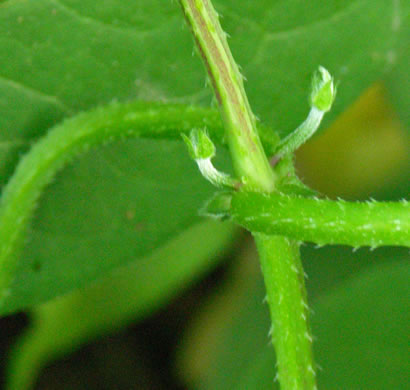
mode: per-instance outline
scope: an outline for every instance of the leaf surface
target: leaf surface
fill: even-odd
[[[159,0],[122,1],[106,0],[96,3],[91,0],[7,0],[0,7],[0,185],[7,182],[22,152],[50,127],[63,118],[113,100],[143,99],[210,104],[212,92],[204,87],[205,73],[199,59],[192,56],[193,43],[176,2]],[[142,140],[116,143],[84,156],[59,175],[41,200],[31,229],[16,281],[4,312],[10,312],[45,300],[85,284],[111,270],[147,253],[196,221],[196,212],[210,192],[179,142]],[[252,2],[228,0],[214,3],[224,17],[222,23],[232,37],[230,43],[234,54],[248,80],[246,87],[254,110],[264,121],[285,135],[299,124],[308,111],[307,99],[311,75],[320,63],[330,70],[341,83],[337,100],[330,120],[355,99],[361,91],[391,67],[391,52],[401,50],[400,40],[402,2],[381,0],[311,1],[308,6],[299,0]]]

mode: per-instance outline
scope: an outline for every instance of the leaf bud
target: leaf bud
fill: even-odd
[[[334,80],[329,73],[324,67],[320,66],[318,70],[315,74],[312,81],[312,90],[310,98],[310,103],[312,107],[314,107],[323,112],[326,112],[330,110],[336,95],[336,88],[334,84]]]

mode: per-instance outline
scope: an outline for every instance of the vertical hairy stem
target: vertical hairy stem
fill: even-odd
[[[229,49],[226,39],[226,35],[223,31],[219,23],[217,14],[209,0],[179,0],[204,62],[216,96],[222,115],[235,170],[247,187],[268,192],[273,190],[275,183],[275,175],[271,169],[267,158],[264,152],[256,129],[255,118],[250,108],[243,84],[242,77]]]
[[[217,14],[209,0],[179,0],[188,23],[191,29],[210,78],[222,115],[235,171],[244,185],[244,189],[271,193],[275,188],[276,177],[269,164],[261,145],[255,124],[255,119],[250,108],[243,85],[242,77],[234,61],[226,40],[226,36],[219,23]],[[268,293],[268,300],[272,317],[272,321],[275,326],[272,336],[277,355],[279,372],[278,377],[283,390],[312,390],[316,388],[312,361],[311,340],[307,325],[307,316],[303,274],[299,256],[299,246],[285,237],[257,235],[255,237],[261,258],[262,268]]]
[[[315,372],[311,347],[312,337],[307,321],[308,311],[304,281],[304,275],[300,257],[298,244],[283,237],[254,234],[255,239],[258,249],[267,292],[266,298],[270,308],[272,326],[271,334],[277,358],[278,369],[277,378],[283,390],[311,390],[316,389]]]

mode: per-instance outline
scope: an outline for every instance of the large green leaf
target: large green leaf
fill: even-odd
[[[373,81],[392,68],[396,59],[400,57],[406,39],[401,33],[409,8],[408,3],[396,1],[383,1],[353,0],[347,1],[333,0],[324,2],[320,0],[306,2],[299,0],[285,0],[249,2],[244,1],[240,6],[236,0],[214,1],[224,17],[223,24],[232,37],[230,41],[234,56],[241,65],[248,80],[246,87],[249,94],[251,103],[258,114],[283,136],[298,125],[307,113],[307,93],[309,89],[312,71],[320,64],[326,67],[340,82],[336,103],[326,120],[328,122],[344,109]]]
[[[10,0],[1,3],[0,10],[0,183],[4,184],[10,176],[20,153],[57,121],[64,117],[114,99],[123,100],[134,98],[210,103],[211,92],[204,87],[205,74],[198,58],[191,56],[193,45],[176,2],[160,0],[117,1],[67,0]],[[146,253],[195,221],[196,210],[210,193],[178,142],[141,140],[114,144],[84,156],[60,175],[42,200],[28,238],[26,250],[5,311],[9,312],[47,299],[80,286],[114,268]],[[372,1],[311,1],[308,6],[301,1],[266,1],[254,2],[216,1],[216,7],[224,15],[223,24],[230,34],[233,52],[248,79],[247,89],[256,113],[264,120],[285,134],[294,128],[306,114],[310,75],[322,63],[342,82],[333,116],[342,110],[368,85],[390,67],[391,51],[399,48],[400,12],[398,2]]]
[[[18,0],[10,0],[2,6],[0,15],[3,59],[0,74],[4,96],[10,96],[3,120],[9,129],[16,131],[15,123],[9,120],[11,108],[23,115],[18,119],[26,125],[33,120],[33,112],[24,110],[31,105],[42,106],[34,114],[40,122],[37,126],[38,131],[44,131],[44,112],[53,109],[59,111],[61,115],[114,99],[134,97],[146,99],[170,99],[209,102],[210,91],[204,90],[204,71],[197,58],[191,56],[193,44],[187,30],[182,28],[183,20],[177,2],[156,0],[122,1],[106,0],[97,4],[90,0],[42,0],[29,2]],[[232,37],[230,41],[234,54],[248,79],[247,88],[256,112],[266,121],[284,134],[301,121],[307,110],[307,98],[311,74],[322,63],[341,81],[335,114],[344,108],[368,85],[394,64],[395,59],[400,58],[403,47],[397,40],[406,38],[401,34],[408,6],[395,1],[330,1],[313,0],[307,4],[299,0],[283,0],[251,2],[231,0],[221,0],[214,3],[223,16],[223,25]],[[48,118],[49,124],[55,118],[55,114]],[[19,104],[24,97],[26,104]]]
[[[14,347],[9,366],[8,389],[13,390],[21,390],[30,388],[39,372],[44,365],[55,358],[71,352],[85,342],[93,338],[122,327],[131,321],[145,316],[166,302],[182,288],[186,287],[198,273],[204,272],[220,257],[227,243],[232,239],[234,229],[232,224],[209,221],[191,228],[162,248],[151,255],[126,266],[118,268],[93,284],[34,308],[31,314],[32,323]]]
[[[134,261],[167,241],[179,231],[198,221],[197,210],[214,189],[198,173],[196,167],[189,158],[182,143],[177,141],[141,139],[126,145],[112,144],[85,157],[89,162],[85,165],[80,162],[65,169],[40,202],[30,233],[23,258],[18,265],[10,294],[5,301],[2,310],[7,312],[41,302],[75,288],[80,287],[87,281],[93,280],[118,266]]]

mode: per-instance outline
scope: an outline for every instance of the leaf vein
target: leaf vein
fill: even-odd
[[[110,24],[103,21],[99,19],[88,16],[82,14],[76,9],[67,5],[60,0],[50,0],[50,2],[59,7],[63,11],[72,15],[79,20],[89,25],[97,25],[101,27],[130,35],[137,35],[139,36],[152,34],[159,31],[163,29],[164,26],[162,25],[157,28],[152,29],[148,30],[138,30],[133,27],[126,27]]]
[[[64,111],[68,113],[72,112],[71,108],[61,101],[59,97],[53,95],[49,95],[45,93],[24,84],[18,81],[14,80],[1,76],[0,77],[0,83],[7,84],[7,86],[19,91],[23,91],[27,94],[36,97],[53,104],[53,105],[57,106]]]
[[[269,41],[274,40],[285,39],[292,35],[298,35],[305,32],[310,29],[320,27],[318,26],[327,25],[333,23],[348,16],[351,13],[355,11],[368,3],[367,0],[357,1],[337,12],[328,17],[315,21],[311,23],[304,24],[293,28],[280,31],[265,31],[265,39]]]

